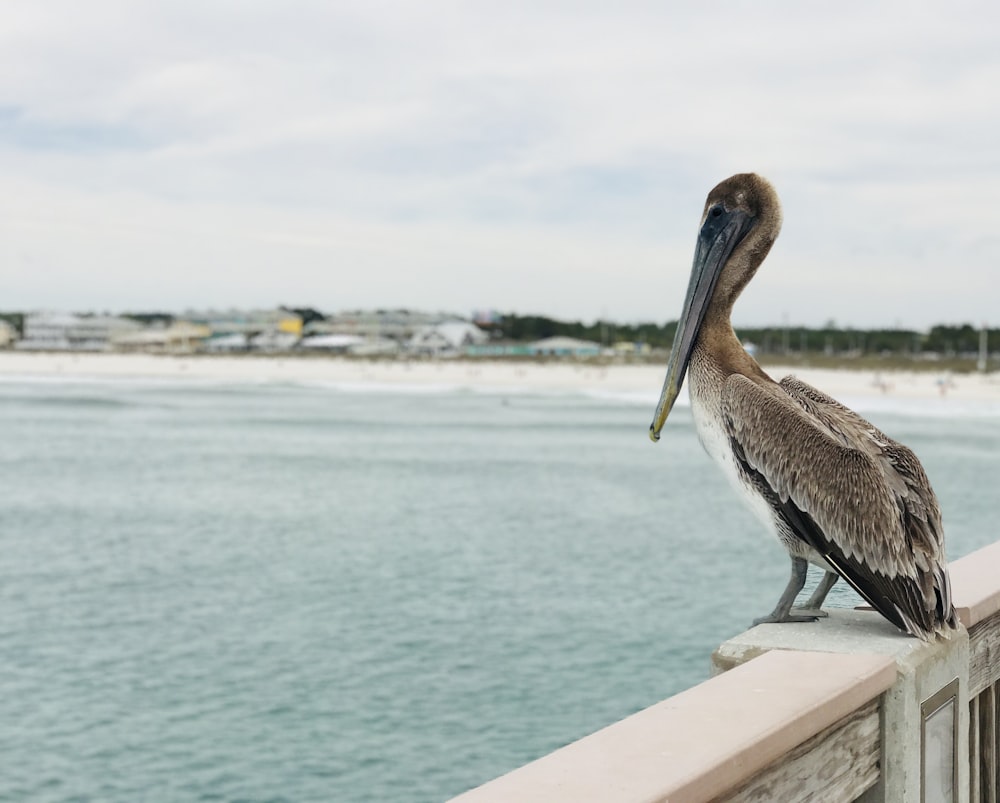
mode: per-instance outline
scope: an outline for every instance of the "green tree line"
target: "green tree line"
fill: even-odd
[[[753,342],[762,353],[780,354],[802,352],[873,354],[911,354],[930,352],[948,355],[976,354],[980,345],[980,330],[968,324],[954,325],[936,325],[926,332],[903,329],[869,329],[841,328],[830,324],[817,328],[794,326],[752,327],[735,327],[736,333],[744,343]],[[653,348],[668,349],[672,343],[678,322],[625,324],[599,320],[589,325],[576,321],[562,321],[544,316],[505,314],[496,330],[502,339],[518,342],[528,342],[555,336],[564,336],[597,342],[607,345],[622,341],[645,344]],[[988,334],[988,347],[994,350],[1000,349],[1000,329],[989,329]]]

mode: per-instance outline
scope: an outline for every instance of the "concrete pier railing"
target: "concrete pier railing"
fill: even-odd
[[[713,678],[454,799],[463,803],[555,803],[685,801],[816,801],[1000,803],[1000,546],[999,542],[951,564],[954,601],[964,628],[947,641],[927,643],[905,636],[870,610],[832,610],[830,617],[813,624],[760,625],[721,645],[712,656]]]

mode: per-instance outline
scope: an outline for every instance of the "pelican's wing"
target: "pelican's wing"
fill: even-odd
[[[795,533],[826,559],[872,606],[896,625],[922,638],[954,620],[947,574],[943,561],[938,506],[915,455],[833,400],[798,381],[764,386],[736,373],[725,382],[722,405],[731,445],[742,469],[754,483],[769,486],[780,513]],[[922,484],[928,490],[924,496],[914,490]]]
[[[812,386],[790,375],[781,381],[780,386],[803,410],[836,435],[847,445],[867,450],[881,468],[903,516],[903,528],[912,543],[918,565],[927,570],[920,558],[925,558],[928,564],[946,564],[940,508],[935,494],[919,460],[910,449],[889,437],[856,413]]]

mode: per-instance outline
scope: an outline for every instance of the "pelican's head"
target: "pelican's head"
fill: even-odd
[[[720,183],[709,193],[701,221],[688,289],[675,334],[662,392],[650,429],[651,440],[657,441],[683,383],[692,352],[709,307],[713,306],[727,317],[736,298],[752,277],[776,237],[781,224],[780,205],[771,184],[757,174],[738,174]]]

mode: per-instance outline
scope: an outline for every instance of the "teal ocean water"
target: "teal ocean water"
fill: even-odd
[[[697,443],[687,409],[678,409],[658,447],[647,440],[652,398],[426,388],[380,392],[363,387],[105,380],[53,381],[7,379],[0,383],[0,605],[0,801],[441,801],[705,679],[711,650],[771,608],[787,578],[788,561],[731,492]],[[952,559],[1000,538],[1000,409],[939,400],[899,405],[877,398],[865,410],[875,422],[919,453],[942,501]],[[851,593],[837,588],[833,604],[855,604]]]

